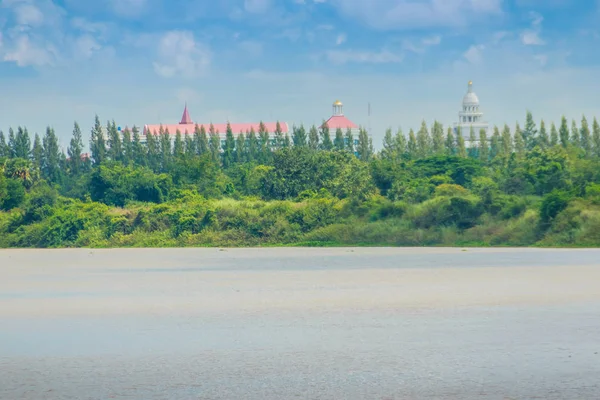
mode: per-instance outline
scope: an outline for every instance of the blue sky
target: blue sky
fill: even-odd
[[[333,100],[343,100],[347,117],[359,124],[371,127],[377,147],[387,127],[418,128],[423,118],[431,124],[435,118],[447,125],[455,121],[468,80],[472,80],[486,118],[493,125],[522,121],[528,108],[537,119],[558,120],[563,114],[570,118],[600,116],[600,2],[596,0],[225,0],[0,0],[0,129],[6,132],[9,126],[26,125],[31,132],[43,132],[46,125],[54,126],[64,145],[71,134],[73,121],[78,120],[87,137],[96,113],[104,121],[114,118],[119,125],[178,122],[186,100],[193,120],[200,122],[276,120],[309,125],[329,117]],[[371,118],[366,113],[371,102]]]

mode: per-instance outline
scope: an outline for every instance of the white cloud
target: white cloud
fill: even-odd
[[[463,55],[464,57],[469,63],[474,64],[481,64],[483,61],[483,55],[482,53],[486,46],[482,45],[473,45],[469,47],[469,48]]]
[[[546,43],[540,37],[541,30],[541,26],[543,18],[540,14],[534,13],[529,13],[532,20],[531,28],[526,30],[521,33],[521,40],[524,45],[543,45]]]
[[[395,30],[403,30],[414,28],[441,26],[454,26],[480,22],[482,16],[491,15],[497,15],[501,13],[502,0],[424,0],[420,1],[404,0],[374,0],[370,1],[360,0],[332,0],[331,3],[337,7],[344,16],[361,20],[374,29]]]
[[[347,36],[346,35],[342,33],[343,34],[339,34],[336,39],[336,45],[338,45],[338,46],[342,44],[347,40]]]
[[[40,10],[35,5],[31,4],[24,3],[17,6],[14,10],[17,22],[20,25],[38,26],[42,25],[44,20],[44,16]]]
[[[383,50],[379,52],[361,51],[356,51],[348,50],[346,51],[332,50],[327,52],[326,51],[326,56],[329,61],[335,64],[358,63],[371,63],[375,64],[388,63],[397,63],[402,62],[403,57],[386,50]]]
[[[111,0],[111,4],[114,12],[118,15],[124,17],[135,17],[142,13],[146,8],[147,4],[147,0]]]
[[[158,44],[157,55],[158,59],[153,64],[155,72],[164,77],[171,78],[179,75],[186,78],[196,77],[202,75],[209,67],[211,60],[211,53],[208,47],[203,44],[196,41],[192,32],[184,31],[170,31],[163,35]]]
[[[270,0],[244,0],[244,7],[245,11],[252,13],[262,13],[266,12],[269,8],[270,4]]]
[[[16,63],[19,67],[52,65],[56,63],[57,54],[56,50],[51,45],[43,46],[33,43],[27,35],[20,35],[11,39],[12,45],[10,49],[6,49],[3,57],[3,61]]]
[[[0,3],[0,7],[9,11],[14,17],[14,24],[5,28],[5,39],[6,45],[0,48],[0,61],[15,63],[18,67],[25,67],[32,66],[37,68],[48,67],[71,67],[73,61],[89,59],[103,47],[98,39],[101,33],[99,29],[100,24],[89,24],[83,35],[69,33],[67,29],[68,21],[65,17],[65,11],[51,0],[5,0]],[[81,30],[85,27],[85,21],[81,19],[70,20],[72,27]]]
[[[421,38],[416,44],[414,40],[406,39],[402,41],[402,48],[408,51],[421,54],[425,52],[428,47],[436,46],[441,43],[441,36],[437,35],[433,35],[435,36],[430,36],[423,38]]]
[[[263,44],[260,42],[253,40],[244,40],[239,43],[239,48],[247,54],[253,57],[257,57],[263,54]]]

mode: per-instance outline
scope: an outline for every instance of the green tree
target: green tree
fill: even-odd
[[[212,162],[218,165],[221,165],[220,159],[221,159],[220,153],[221,147],[221,141],[219,133],[215,129],[214,125],[211,123],[209,127],[209,150]]]
[[[108,141],[108,157],[112,160],[121,162],[123,157],[121,138],[114,120],[113,119],[112,124],[109,120],[107,123]]]
[[[558,145],[559,141],[559,137],[558,132],[554,123],[554,122],[551,123],[550,138],[550,146],[553,146],[551,147]]]
[[[487,138],[487,134],[485,130],[481,129],[479,133],[479,158],[481,162],[485,164],[489,161],[489,146]]]
[[[280,123],[277,120],[274,135],[275,144],[274,147],[275,150],[279,150],[283,148],[285,143],[285,137]]]
[[[173,142],[173,153],[174,159],[179,160],[183,159],[185,150],[184,148],[184,144],[182,135],[179,129],[176,130],[175,138]]]
[[[317,129],[314,125],[310,128],[308,136],[308,147],[313,150],[317,150],[319,147],[319,137]]]
[[[592,155],[592,141],[591,134],[587,120],[584,115],[581,122],[580,137],[580,141],[581,147],[584,151],[585,155],[588,156]]]
[[[452,129],[452,128],[448,127],[446,137],[444,145],[445,149],[445,155],[448,156],[452,156],[456,155],[457,151],[456,142]]]
[[[467,156],[467,152],[464,138],[462,134],[462,132],[460,128],[458,128],[457,133],[457,137],[456,141],[457,145],[457,153],[458,157],[462,158],[466,158]]]
[[[122,132],[122,162],[127,165],[133,162],[133,149],[131,135],[131,131],[126,127]]]
[[[444,141],[444,133],[442,124],[437,121],[434,121],[432,132],[433,154],[436,155],[443,155],[445,150]]]
[[[259,137],[259,144],[260,148],[259,157],[259,162],[264,165],[268,164],[271,158],[270,141],[269,133],[264,123],[260,122],[258,131]]]
[[[283,148],[288,148],[292,146],[289,134],[286,131],[284,138]]]
[[[45,136],[42,141],[43,147],[43,156],[42,171],[44,178],[56,183],[60,181],[61,175],[60,163],[61,153],[58,142],[58,139],[53,128],[47,127]]]
[[[428,131],[427,125],[423,119],[420,129],[417,133],[417,153],[419,158],[424,158],[430,156],[432,151],[432,146],[431,142],[432,142],[430,135]]]
[[[100,121],[98,116],[96,114],[95,118],[95,122],[91,132],[90,147],[92,159],[94,165],[101,165],[106,159],[106,147],[104,135]]]
[[[79,124],[75,121],[71,140],[68,148],[67,153],[69,157],[69,170],[70,174],[75,176],[79,175],[84,172],[82,156],[83,150],[83,144],[82,133]]]
[[[172,151],[171,134],[167,128],[160,133],[159,141],[160,147],[160,171],[164,172],[168,171],[171,167],[172,163]]]
[[[569,143],[569,132],[566,119],[563,115],[561,119],[561,124],[559,130],[559,136],[561,145],[565,148],[568,147]]]
[[[537,131],[535,123],[531,112],[527,111],[525,124],[524,129],[521,133],[524,141],[525,146],[527,150],[531,150],[536,145],[537,139],[536,134],[537,136]]]
[[[489,156],[490,160],[494,160],[495,159],[500,155],[502,151],[501,144],[502,138],[500,134],[499,130],[497,126],[494,126],[493,131],[493,132],[490,144],[490,152]]]
[[[345,148],[349,153],[354,154],[356,150],[355,151],[355,146],[353,134],[351,129],[349,127],[346,132],[344,140],[345,142]]]
[[[385,133],[383,141],[383,148],[381,152],[381,157],[385,159],[392,160],[396,158],[397,156],[396,142],[393,137],[391,128],[388,128]]]
[[[256,161],[258,154],[259,146],[255,131],[252,126],[246,138],[247,154],[246,152],[247,160],[250,162]]]
[[[324,120],[322,126],[321,124],[320,132],[321,144],[320,149],[328,151],[333,149],[333,143],[331,139],[329,126],[328,125]]]
[[[407,140],[401,128],[398,128],[394,139],[396,148],[397,150],[397,156],[399,160],[402,159],[406,158],[407,148]]]
[[[44,151],[41,140],[37,132],[34,137],[34,141],[32,151],[32,158],[33,166],[39,170],[42,170],[44,159]]]
[[[300,125],[300,127],[293,127],[292,130],[293,133],[292,140],[295,147],[306,147],[307,143],[307,136],[306,131],[303,125]]]
[[[16,135],[14,141],[14,146],[12,151],[14,158],[30,159],[31,155],[31,142],[29,134],[26,128],[18,127]]]
[[[138,129],[135,125],[132,129],[133,136],[132,149],[132,158],[135,164],[139,166],[148,166],[146,147],[142,144],[140,134]]]
[[[10,156],[10,150],[6,142],[6,140],[3,132],[0,129],[0,158],[9,158]]]
[[[578,129],[575,120],[572,120],[571,129],[571,142],[573,146],[577,148],[581,146],[579,130]]]
[[[514,145],[515,153],[518,159],[522,159],[525,155],[526,149],[525,144],[519,124],[517,123],[514,134]]]
[[[418,158],[419,154],[418,153],[418,148],[417,139],[413,129],[410,129],[409,134],[409,136],[407,146],[407,155],[410,160],[414,160]]]
[[[596,157],[600,157],[600,125],[597,120],[598,119],[594,118],[593,123],[592,129],[593,133],[592,136],[593,148],[593,152]]]
[[[540,127],[538,141],[538,145],[543,149],[547,149],[550,145],[550,139],[546,130],[545,123],[543,119],[540,124]]]
[[[241,132],[237,135],[235,147],[235,158],[237,163],[240,164],[244,163],[247,159],[246,155],[247,149],[245,137],[245,133]]]
[[[369,137],[367,131],[363,128],[359,128],[359,141],[357,149],[358,156],[361,160],[365,161],[369,161],[371,159],[373,150],[372,148],[372,144]]]
[[[505,124],[502,132],[501,143],[501,156],[506,159],[510,157],[513,152],[514,147],[513,146],[513,142],[512,137],[509,126]]]
[[[223,165],[225,168],[229,168],[234,165],[235,155],[235,147],[236,143],[231,126],[228,122],[226,129],[226,136],[225,143],[223,147]]]
[[[191,159],[197,154],[196,143],[193,136],[191,135],[186,131],[185,135],[184,136],[185,156],[188,160]]]
[[[154,132],[147,132],[146,135],[147,160],[147,164],[150,169],[156,173],[160,171],[161,157],[160,145],[159,140],[160,136],[159,136]]]
[[[478,158],[478,142],[476,134],[474,129],[472,125],[470,126],[469,143],[468,154],[469,158],[473,158],[474,159]]]
[[[336,150],[343,151],[344,149],[344,135],[342,129],[338,127],[336,130],[335,135],[334,146]]]

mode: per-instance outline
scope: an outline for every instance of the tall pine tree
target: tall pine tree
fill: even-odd
[[[594,118],[592,127],[592,131],[593,153],[596,157],[600,157],[600,125],[597,120],[598,119]]]
[[[316,126],[313,125],[310,129],[309,131],[308,138],[308,147],[313,150],[318,150],[319,148],[319,137],[318,132]]]
[[[433,154],[438,155],[443,155],[445,150],[444,143],[444,133],[442,124],[437,121],[434,121],[433,129],[432,130],[432,134]]]
[[[91,132],[90,147],[91,151],[92,161],[94,165],[101,165],[105,161],[106,157],[106,147],[105,140],[101,124],[98,116],[96,114],[95,118],[95,122]]]
[[[83,142],[81,130],[79,124],[75,121],[72,136],[67,152],[69,158],[68,160],[69,174],[76,176],[83,172],[82,152],[83,154]]]
[[[301,125],[298,127],[294,126],[292,131],[293,135],[292,140],[295,147],[306,147],[307,143],[307,136],[306,131],[303,125]]]
[[[457,152],[456,143],[455,137],[453,133],[452,128],[449,127],[447,131],[446,137],[444,145],[445,149],[445,154],[448,156],[455,156]]]
[[[342,129],[338,127],[335,132],[335,135],[334,146],[336,150],[343,151],[344,149],[344,135]]]
[[[60,166],[61,160],[61,153],[58,142],[58,139],[53,128],[47,127],[45,136],[42,141],[43,147],[43,155],[42,172],[44,177],[52,182],[56,183],[60,182],[61,174],[61,170]]]
[[[226,168],[233,166],[235,159],[235,140],[232,129],[230,123],[227,123],[225,144],[223,147],[223,166]]]
[[[546,129],[544,120],[542,120],[540,124],[540,127],[538,139],[538,144],[542,150],[547,149],[550,145],[550,139],[549,137]]]
[[[551,124],[550,135],[550,146],[552,146],[553,147],[558,145],[559,143],[559,137],[557,129],[553,121]]]
[[[521,133],[524,141],[525,147],[527,150],[531,150],[536,145],[537,139],[537,131],[535,123],[531,112],[527,111],[525,124],[524,129]]]
[[[561,119],[561,124],[559,130],[559,134],[560,144],[566,149],[569,145],[569,131],[566,118],[563,115]]]
[[[331,139],[329,126],[328,125],[324,120],[323,123],[320,128],[320,136],[321,142],[320,149],[328,151],[333,149],[333,143]]]
[[[587,120],[585,116],[583,116],[582,119],[580,131],[580,143],[583,150],[586,156],[592,155],[592,141],[591,134]]]
[[[42,171],[44,159],[44,151],[40,137],[36,132],[34,137],[34,141],[32,151],[32,158],[33,164],[37,170]]]

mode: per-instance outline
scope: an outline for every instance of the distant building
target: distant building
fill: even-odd
[[[359,138],[360,127],[345,116],[343,112],[343,103],[337,99],[333,104],[333,111],[332,116],[321,126],[324,127],[325,125],[329,128],[332,141],[335,136],[335,133],[338,128],[342,130],[345,136],[349,128],[352,133],[355,147],[359,144],[358,136]],[[348,145],[347,139],[345,137],[345,145]]]
[[[483,114],[480,109],[479,99],[472,89],[473,81],[469,81],[468,86],[468,90],[463,98],[462,105],[462,109],[458,114],[459,119],[457,123],[454,123],[454,133],[457,134],[459,127],[465,142],[466,147],[477,145],[479,141],[480,131],[483,129],[489,138],[489,124],[483,120]],[[474,132],[476,137],[475,143],[471,143],[470,136],[471,128]]]
[[[178,124],[157,124],[145,125],[143,131],[142,140],[145,141],[148,134],[158,135],[162,131],[168,131],[173,140],[178,131],[183,135],[193,135],[196,129],[204,128],[208,135],[211,123],[200,124],[192,121],[186,103],[181,120]],[[235,138],[240,134],[245,134],[249,132],[253,129],[258,136],[260,123],[229,123],[230,127]],[[224,146],[228,123],[211,124],[219,135],[223,146]],[[273,145],[274,144],[277,122],[266,122],[262,124],[268,132]],[[289,128],[287,123],[281,121],[280,125],[281,131],[284,135],[289,133]]]

